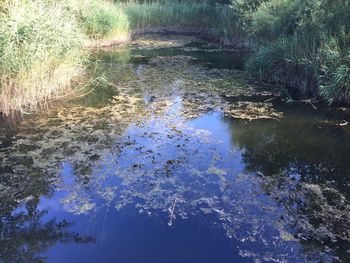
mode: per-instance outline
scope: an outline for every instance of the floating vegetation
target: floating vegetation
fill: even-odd
[[[209,174],[222,175],[227,175],[227,172],[225,170],[214,167],[210,167],[207,171]]]
[[[179,35],[163,35],[151,34],[147,34],[145,35],[135,39],[130,45],[131,49],[153,50],[151,49],[173,48],[182,47],[195,41],[198,41],[196,37],[191,36]]]
[[[278,119],[283,117],[283,114],[273,109],[273,105],[271,103],[255,102],[240,102],[242,101],[235,103],[231,106],[229,108],[225,113],[226,115],[234,118],[252,121],[252,120],[263,119]]]
[[[319,259],[326,262],[349,257],[350,231],[350,205],[345,194],[332,184],[315,181],[309,182],[303,176],[313,169],[316,175],[320,175],[334,167],[323,162],[316,163],[295,152],[289,156],[284,155],[297,141],[294,137],[291,145],[279,138],[281,133],[263,125],[279,126],[288,116],[276,108],[274,103],[281,95],[279,91],[268,91],[261,87],[248,84],[238,71],[231,69],[212,69],[200,64],[193,57],[184,55],[139,57],[119,49],[114,52],[97,54],[94,73],[103,71],[107,79],[106,94],[89,103],[80,99],[71,100],[43,115],[25,119],[20,125],[17,132],[8,136],[0,135],[2,143],[0,151],[0,207],[2,217],[10,216],[20,205],[37,207],[42,197],[53,199],[60,212],[83,217],[96,213],[105,207],[122,212],[131,207],[140,214],[154,218],[175,229],[180,221],[200,217],[202,223],[214,228],[228,239],[233,239],[240,255],[258,261],[299,262]],[[185,37],[178,42],[171,38],[163,38],[159,40],[145,38],[133,43],[132,48],[139,49],[165,48],[182,46],[193,40]],[[238,119],[250,120],[246,122],[233,121],[224,115]],[[270,119],[270,122],[255,121]],[[313,153],[315,157],[319,162],[320,157]]]

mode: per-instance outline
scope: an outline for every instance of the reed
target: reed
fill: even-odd
[[[39,102],[50,97],[63,87],[68,86],[72,77],[80,71],[85,55],[83,49],[83,44],[86,39],[84,34],[80,30],[76,20],[62,5],[43,1],[29,1],[13,0],[1,2],[0,21],[0,111],[7,114],[12,110],[24,110],[24,108],[35,108]]]
[[[95,39],[99,39],[104,38],[113,37],[120,34],[124,34],[129,32],[129,22],[127,17],[122,10],[112,3],[99,0],[81,0],[76,2],[75,7],[75,12],[78,17],[79,25],[83,30],[83,32],[91,38]]]
[[[128,19],[114,4],[108,2],[95,0],[62,1],[54,0],[34,0],[30,1],[20,0],[5,0],[0,3],[0,112],[7,114],[14,111],[24,112],[29,110],[33,110],[42,102],[60,94],[70,87],[71,82],[74,77],[80,75],[85,66],[88,56],[88,47],[92,40],[103,38],[112,38],[116,35],[128,33]]]
[[[222,39],[223,42],[238,41],[243,39],[244,34],[242,27],[238,18],[238,14],[235,9],[227,5],[214,5],[206,3],[190,2],[178,1],[180,2],[173,2],[167,1],[164,3],[157,1],[145,3],[130,2],[119,4],[119,5],[125,12],[129,20],[130,26],[133,29],[143,30],[146,29],[160,27],[176,27],[181,30],[190,28],[198,31],[202,30],[215,35]]]
[[[250,14],[250,28],[251,36],[255,41],[258,51],[247,61],[246,69],[251,75],[267,81],[276,81],[292,86],[298,90],[302,96],[310,96],[322,98],[330,104],[335,103],[350,104],[350,26],[349,22],[350,16],[350,3],[346,1],[308,0],[262,0],[258,8]]]

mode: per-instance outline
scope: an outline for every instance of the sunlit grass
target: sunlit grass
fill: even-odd
[[[263,2],[256,10],[250,14],[251,20],[251,36],[258,47],[256,52],[248,62],[246,67],[249,73],[266,81],[274,81],[289,85],[300,91],[300,94],[306,97],[320,98],[330,103],[345,103],[350,104],[350,30],[350,3],[339,5],[335,1],[321,0],[268,0]]]
[[[178,2],[167,2],[165,3],[153,2],[142,4],[131,2],[130,3],[120,4],[119,6],[125,10],[125,12],[129,19],[130,25],[132,29],[144,29],[158,27],[176,27],[182,29],[204,30],[217,35],[219,39],[221,38],[223,42],[234,39],[235,41],[240,40],[243,38],[244,33],[236,12],[230,6],[218,5],[211,5],[204,3]]]
[[[120,8],[119,8],[114,4],[107,2],[96,0],[91,0],[87,1],[78,1],[78,5],[76,10],[78,17],[80,26],[87,35],[92,38],[96,39],[109,37],[113,35],[121,34],[129,31],[129,22],[127,17]]]
[[[33,109],[42,101],[50,98],[70,86],[71,80],[82,71],[87,60],[89,47],[106,42],[115,43],[129,40],[133,32],[140,32],[160,28],[171,28],[180,32],[197,33],[208,36],[226,45],[256,47],[256,52],[247,63],[247,69],[249,73],[264,80],[284,83],[293,86],[306,96],[321,97],[330,103],[337,102],[350,102],[350,64],[349,53],[350,47],[349,5],[340,6],[326,0],[257,0],[233,1],[230,5],[210,4],[216,1],[149,1],[141,3],[133,1],[117,2],[100,0],[2,0],[0,4],[0,112],[7,114],[14,110],[24,111],[28,108]]]
[[[11,1],[6,1],[1,4],[0,21],[0,111],[7,114],[11,110],[23,110],[23,106],[30,107],[35,107],[39,101],[49,97],[63,87],[69,85],[71,78],[79,72],[85,56],[83,49],[83,44],[86,39],[85,35],[81,32],[75,19],[62,5],[52,3],[48,4],[42,1],[26,1],[15,0]]]
[[[113,4],[98,0],[60,1],[51,0],[46,1],[36,0],[31,1],[17,0],[7,0],[0,3],[0,112],[8,114],[12,111],[25,111],[36,108],[39,103],[51,98],[69,87],[72,79],[81,73],[88,55],[87,47],[94,39],[111,38],[128,33],[128,21],[126,16]]]

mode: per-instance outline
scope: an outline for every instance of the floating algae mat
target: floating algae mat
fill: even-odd
[[[149,35],[135,41],[128,47],[109,49],[94,54],[85,78],[90,78],[81,95],[53,108],[47,113],[26,118],[19,124],[1,128],[0,139],[0,262],[224,262],[348,262],[350,258],[350,161],[350,131],[347,123],[350,117],[346,110],[315,109],[309,105],[285,104],[282,90],[264,87],[246,80],[240,70],[242,58],[234,51],[222,50],[191,37]],[[214,55],[224,60],[219,64]]]

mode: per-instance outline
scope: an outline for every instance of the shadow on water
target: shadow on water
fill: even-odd
[[[87,74],[91,79],[84,86],[84,96],[69,101],[45,115],[25,119],[11,135],[4,127],[0,135],[1,144],[0,153],[0,262],[108,262],[112,260],[124,262],[348,262],[350,247],[350,225],[349,182],[350,130],[342,124],[349,119],[348,115],[332,109],[320,109],[316,111],[308,106],[282,103],[278,94],[247,84],[241,79],[237,79],[237,69],[241,68],[244,59],[235,53],[214,49],[206,43],[193,44],[193,40],[186,38],[150,38],[129,48],[109,50],[93,55]]]
[[[342,193],[348,196],[348,188],[350,184],[350,176],[347,171],[350,171],[350,163],[348,162],[350,139],[348,131],[340,127],[333,125],[329,125],[329,120],[333,120],[337,118],[341,120],[345,117],[340,114],[335,112],[319,111],[315,111],[303,105],[291,105],[282,107],[286,117],[278,122],[270,121],[242,122],[232,122],[232,139],[235,144],[243,153],[243,157],[247,170],[252,171],[259,171],[268,176],[279,175],[296,179],[307,183],[324,184],[331,185],[342,191]]]
[[[70,230],[72,223],[64,219],[58,220],[47,210],[39,208],[40,199],[44,196],[50,196],[53,190],[48,180],[44,179],[39,179],[40,175],[30,174],[35,178],[28,178],[27,174],[24,178],[18,178],[18,174],[11,170],[5,168],[1,173],[1,196],[0,209],[1,213],[0,230],[0,258],[1,262],[41,262],[47,260],[47,251],[57,244],[73,244],[71,243],[84,244],[94,242],[94,238],[88,236],[84,236]]]
[[[244,56],[235,51],[214,51],[210,52],[201,50],[201,49],[195,50],[183,48],[171,48],[167,49],[145,50],[136,50],[132,51],[133,61],[137,63],[147,63],[149,58],[157,56],[177,56],[181,55],[190,56],[195,58],[194,63],[203,65],[210,69],[214,68],[221,69],[234,68],[238,70],[243,70],[245,61]]]

